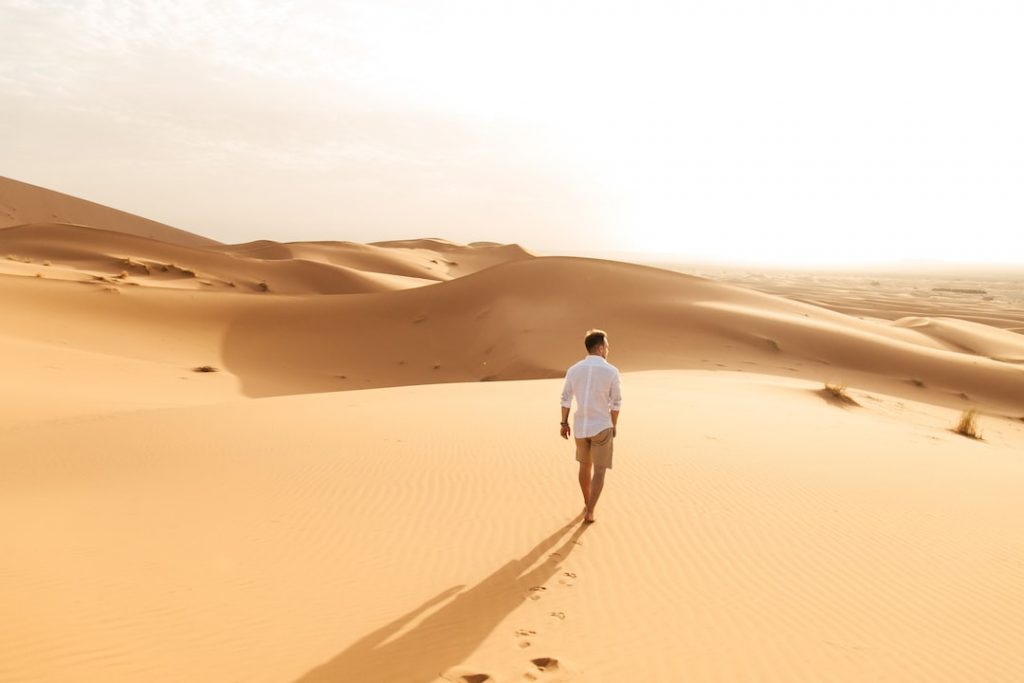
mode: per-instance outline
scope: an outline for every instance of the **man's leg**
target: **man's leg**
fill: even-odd
[[[585,512],[589,509],[589,504],[591,489],[591,470],[592,466],[590,462],[579,462],[579,483],[584,498]]]
[[[585,517],[585,521],[590,522],[594,521],[594,512],[604,484],[607,467],[595,464],[593,474],[590,483],[587,512]]]

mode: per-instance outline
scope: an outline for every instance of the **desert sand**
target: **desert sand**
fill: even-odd
[[[537,255],[519,246],[428,239],[378,243],[315,242],[227,244],[46,190],[0,178],[0,427],[0,681],[227,681],[464,683],[538,681],[1018,681],[1024,674],[1024,337],[1012,296],[939,291],[928,297],[901,294],[946,287],[936,278],[843,287],[834,276],[817,291],[806,275],[787,292],[615,261]],[[582,333],[594,325],[609,330],[625,396],[615,461],[594,525],[582,526],[572,447],[557,437],[558,397],[565,368],[583,355]],[[965,409],[979,410],[980,440],[953,431]],[[988,291],[1017,291],[1005,280],[991,280]]]

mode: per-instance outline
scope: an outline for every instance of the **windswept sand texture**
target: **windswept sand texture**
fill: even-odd
[[[32,188],[27,209],[0,194],[12,221],[0,231],[0,606],[0,681],[225,681],[466,683],[540,681],[1019,681],[1024,672],[1024,337],[1014,330],[1021,311],[1000,299],[894,311],[891,297],[862,295],[853,316],[823,286],[818,305],[690,275],[612,261],[535,256],[516,246],[420,240],[363,245],[341,242],[219,244],[166,226],[149,235],[140,219],[100,207],[72,215],[84,202]],[[611,331],[613,360],[624,372],[625,401],[615,463],[594,526],[582,527],[571,446],[556,436],[557,399],[565,367],[582,355],[581,332],[593,325]],[[979,408],[980,441],[952,432],[963,408]],[[825,382],[845,384],[846,401],[821,390]]]

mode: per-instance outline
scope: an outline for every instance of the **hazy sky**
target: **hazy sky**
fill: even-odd
[[[426,236],[521,243],[542,252],[635,252],[679,259],[811,264],[914,260],[1024,263],[1024,40],[1024,4],[1016,0],[708,0],[704,2],[422,1],[0,0],[0,174],[57,189],[226,241],[322,239],[365,241]]]

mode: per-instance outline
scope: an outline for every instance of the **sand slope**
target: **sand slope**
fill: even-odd
[[[247,391],[259,395],[453,381],[557,377],[580,353],[564,343],[595,324],[614,331],[617,363],[624,369],[727,367],[845,382],[945,402],[973,402],[1016,414],[1024,412],[1024,367],[965,351],[965,344],[900,325],[861,320],[805,304],[653,268],[596,260],[548,257],[508,263],[432,287],[377,295],[274,302],[236,319],[224,339],[224,362],[243,379]],[[974,348],[992,350],[991,338],[1001,331],[980,328],[961,332],[978,338]]]
[[[0,177],[0,230],[10,226],[35,223],[62,223],[105,228],[128,234],[171,243],[199,247],[217,245],[217,241],[128,213],[64,194],[4,177]]]
[[[554,430],[559,381],[455,384],[237,401],[209,407],[166,409],[0,431],[0,511],[6,548],[0,592],[0,681],[359,681],[390,682],[489,681],[694,681],[1019,680],[1023,674],[1024,600],[1024,498],[1024,424],[987,419],[985,442],[972,442],[948,431],[956,412],[857,391],[863,409],[843,409],[821,400],[813,383],[736,373],[660,371],[625,375],[627,403],[615,463],[596,526],[580,528],[571,451]]]
[[[58,319],[64,323],[59,343],[68,348],[136,358],[172,339],[190,336],[204,340],[184,352],[159,357],[179,367],[213,364],[235,375],[246,395],[260,396],[458,381],[525,379],[559,376],[581,353],[570,340],[595,323],[614,331],[617,364],[625,370],[696,368],[744,370],[841,383],[961,408],[976,406],[1013,417],[1024,414],[1024,369],[1017,334],[977,325],[937,320],[889,322],[857,319],[806,304],[670,272],[607,261],[545,257],[513,261],[431,286],[334,296],[241,295],[226,287],[183,292],[145,284],[149,280],[176,282],[182,276],[152,273],[75,282],[25,277],[0,278],[0,313],[8,323],[1,335],[30,341]],[[321,280],[298,267],[291,274],[293,287],[306,290],[354,282],[365,290],[367,272],[322,266],[333,270]],[[196,281],[234,257],[213,254],[198,260]],[[287,268],[314,262],[279,261],[281,281]],[[156,341],[138,342],[141,328]],[[596,299],[587,292],[599,285],[603,294]],[[164,263],[160,261],[135,256],[133,262]],[[164,257],[171,247],[160,245]]]

